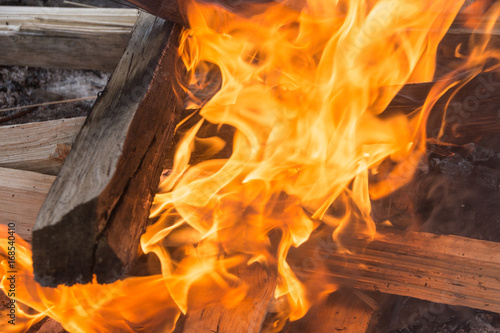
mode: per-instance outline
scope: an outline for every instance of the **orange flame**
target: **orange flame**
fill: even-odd
[[[181,312],[220,301],[229,308],[236,305],[245,297],[248,287],[233,273],[236,267],[256,262],[278,268],[278,282],[275,297],[286,301],[284,316],[294,321],[303,316],[315,300],[335,290],[336,286],[318,277],[311,283],[300,282],[287,262],[288,249],[303,244],[322,222],[335,227],[334,240],[343,232],[356,231],[375,236],[375,225],[371,218],[370,199],[383,197],[408,182],[425,151],[425,121],[436,100],[448,90],[461,85],[452,73],[434,87],[424,105],[410,115],[380,116],[404,84],[433,80],[437,47],[464,1],[428,0],[306,0],[300,5],[287,1],[265,5],[242,18],[215,5],[188,3],[190,28],[183,32],[179,52],[187,68],[193,73],[192,86],[205,86],[216,64],[223,79],[220,89],[210,100],[191,95],[190,108],[199,109],[200,121],[186,132],[178,146],[173,168],[161,184],[151,214],[156,220],[141,238],[143,253],[155,253],[161,262],[162,275],[131,278],[105,286],[93,284],[51,289],[38,286],[34,281],[28,244],[21,242],[19,248],[16,301],[55,319],[71,332],[172,331]],[[475,48],[459,70],[476,68],[498,54],[487,49],[490,33],[500,9],[498,3],[490,8],[491,19],[473,22],[487,37],[474,42]],[[191,163],[193,154],[212,156],[224,147],[224,142],[218,137],[204,138],[200,134],[206,127],[231,125],[235,130],[230,157]],[[374,184],[368,180],[387,159],[395,166],[386,179]],[[8,290],[7,269],[3,261],[2,290]],[[25,327],[40,316],[27,314],[24,318]],[[8,254],[5,239],[1,245],[3,253]]]
[[[193,100],[192,108],[201,107],[202,122],[186,134],[181,146],[193,148],[178,150],[173,170],[162,186],[163,193],[156,195],[153,216],[163,212],[161,227],[153,226],[143,238],[143,251],[154,251],[163,258],[164,272],[175,275],[176,267],[182,267],[184,278],[200,271],[197,264],[186,265],[195,257],[209,266],[207,272],[221,271],[226,274],[224,261],[277,263],[280,278],[275,297],[286,296],[291,305],[290,319],[297,319],[304,315],[314,297],[296,277],[286,261],[288,250],[305,242],[318,223],[313,220],[322,219],[335,201],[342,201],[344,215],[336,219],[329,219],[339,233],[352,221],[358,221],[356,228],[374,236],[375,227],[370,215],[370,198],[386,195],[409,180],[424,151],[425,134],[418,117],[395,116],[383,119],[379,117],[402,86],[410,82],[431,81],[434,73],[436,48],[461,6],[462,2],[432,1],[309,1],[301,13],[279,4],[269,5],[263,13],[244,18],[215,6],[193,4],[188,12],[191,29],[184,31],[180,51],[187,68],[197,71],[193,84],[201,86],[209,72],[202,73],[208,62],[220,67],[223,82],[220,89],[208,102]],[[190,155],[195,144],[195,133],[203,123],[232,125],[236,130],[232,155],[226,160],[210,160],[189,166]],[[178,242],[173,234],[180,227],[194,234],[193,250],[180,263],[170,259],[161,244],[166,241]],[[390,178],[369,190],[369,172],[376,172],[378,165],[388,157],[396,163],[395,174],[401,169],[409,170],[404,176]],[[278,229],[281,235],[277,249],[273,249],[269,234]],[[175,299],[184,312],[188,304],[185,292]],[[327,284],[324,291],[332,291],[336,287]]]
[[[14,292],[17,303],[15,327],[4,319],[0,324],[1,332],[24,332],[32,324],[46,315],[61,323],[65,329],[71,332],[137,332],[148,326],[148,332],[167,332],[172,330],[180,312],[169,295],[165,282],[161,276],[137,277],[107,285],[100,285],[96,283],[84,285],[66,286],[60,286],[56,288],[40,287],[34,280],[31,257],[31,246],[16,236],[16,248],[15,273],[6,273],[12,271],[7,260],[3,260],[0,269],[2,278],[0,287],[7,295],[10,288],[9,276],[15,275]],[[0,243],[0,255],[5,257],[8,252],[8,241],[4,238]],[[25,311],[25,306],[32,308],[37,314],[30,314]],[[1,226],[0,231],[3,235],[7,234],[6,226]]]

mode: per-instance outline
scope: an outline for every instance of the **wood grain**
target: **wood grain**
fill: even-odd
[[[43,285],[73,284],[90,282],[95,273],[100,283],[115,281],[125,273],[136,256],[140,237],[146,226],[150,206],[158,185],[165,153],[169,148],[181,108],[182,93],[177,88],[177,79],[183,80],[182,69],[177,67],[177,41],[182,28],[143,12],[137,22],[126,50],[101,97],[97,100],[47,198],[42,206],[33,232],[33,257],[35,277]]]
[[[7,225],[14,222],[16,226],[16,232],[24,239],[30,241],[35,220],[49,189],[55,178],[54,176],[40,174],[33,172],[0,168],[0,224]]]
[[[317,273],[313,267],[325,266],[323,273],[331,280],[345,286],[366,290],[413,297],[444,304],[464,306],[500,313],[500,243],[478,240],[455,236],[424,233],[406,233],[389,230],[380,230],[371,243],[365,236],[357,235],[344,237],[341,242],[351,253],[340,253],[336,244],[331,241],[331,235],[323,235],[307,242],[298,249],[294,249],[290,254],[296,272],[304,278],[310,274]]]
[[[0,167],[24,170],[37,172],[54,175],[57,175],[79,132],[85,121],[86,117],[76,117],[78,118],[56,120],[16,125],[4,126],[0,127]]]
[[[340,289],[332,294],[322,302],[314,305],[303,318],[297,321],[289,323],[281,333],[305,333],[328,332],[357,333],[369,332],[370,328],[374,326],[376,314],[378,309],[378,303],[373,300],[375,307],[374,309],[349,289]]]
[[[131,31],[138,17],[138,11],[134,9],[80,8],[32,7],[16,7],[2,6],[0,13],[0,50],[0,66],[26,66],[52,68],[89,69],[110,71],[114,69],[121,57],[129,39]]]

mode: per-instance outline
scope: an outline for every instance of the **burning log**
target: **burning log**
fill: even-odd
[[[54,68],[113,70],[120,59],[130,37],[130,33],[138,16],[137,10],[130,9],[82,8],[10,7],[2,7],[0,15],[0,49],[9,51],[0,53],[0,65],[9,66],[26,66]]]
[[[17,233],[26,240],[31,240],[32,231],[36,217],[49,189],[55,178],[54,176],[40,174],[33,172],[0,168],[0,203],[0,224],[8,225],[10,223],[15,223]]]
[[[455,236],[438,235],[425,233],[405,233],[381,230],[372,241],[361,235],[345,236],[341,243],[351,252],[343,254],[337,251],[337,244],[332,241],[330,234],[312,239],[290,253],[293,263],[294,271],[304,279],[310,274],[316,273],[319,266],[325,267],[325,274],[334,281],[342,285],[354,288],[412,297],[446,304],[463,306],[500,313],[500,252],[500,243],[478,240]]]
[[[50,286],[90,282],[95,273],[99,282],[109,282],[121,277],[128,269],[136,254],[140,236],[145,228],[151,203],[159,181],[165,153],[169,148],[180,110],[176,74],[183,80],[181,70],[176,67],[177,43],[181,27],[147,14],[141,14],[133,32],[125,53],[102,95],[96,102],[92,112],[82,129],[68,158],[50,191],[40,211],[33,233],[33,262],[35,275],[40,284]]]
[[[2,142],[0,149],[0,167],[24,170],[56,175],[59,171],[73,143],[85,120],[85,116],[76,118],[57,120],[17,125],[5,126],[0,127],[0,142]]]

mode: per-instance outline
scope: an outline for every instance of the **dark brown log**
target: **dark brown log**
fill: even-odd
[[[41,320],[41,321],[34,325],[30,327],[26,333],[69,333],[62,327],[63,326],[51,318],[47,317],[46,317]]]
[[[137,22],[126,50],[101,97],[97,100],[92,112],[83,127],[62,169],[48,194],[38,216],[33,235],[33,262],[36,279],[44,286],[90,282],[95,273],[99,282],[110,282],[122,276],[135,258],[140,237],[146,226],[150,206],[159,181],[165,152],[169,149],[181,109],[182,95],[177,78],[182,81],[185,77],[177,59],[177,45],[181,27],[143,12]]]

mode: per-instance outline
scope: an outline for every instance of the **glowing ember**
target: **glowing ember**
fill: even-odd
[[[432,0],[310,0],[300,11],[279,3],[262,6],[247,17],[238,16],[213,5],[189,3],[190,29],[184,30],[180,51],[187,68],[193,71],[192,86],[204,86],[214,63],[222,74],[222,87],[209,101],[192,98],[190,108],[200,108],[201,121],[186,132],[178,147],[173,168],[161,185],[161,193],[156,196],[152,213],[157,220],[142,237],[141,246],[145,253],[154,252],[161,261],[162,276],[132,277],[110,285],[90,285],[41,289],[34,281],[31,265],[29,244],[18,244],[18,275],[16,300],[58,321],[70,332],[145,331],[171,331],[181,312],[213,302],[221,302],[228,307],[236,306],[245,296],[248,288],[233,272],[236,267],[256,262],[278,268],[278,282],[275,295],[286,303],[284,317],[295,320],[303,316],[315,300],[337,289],[335,285],[318,276],[313,285],[300,282],[287,262],[288,250],[303,243],[322,222],[336,227],[333,238],[348,230],[375,236],[375,226],[370,216],[370,199],[383,197],[408,182],[425,151],[425,121],[435,99],[460,82],[453,81],[453,72],[433,88],[424,106],[410,115],[380,116],[404,84],[433,81],[436,50],[464,1]],[[235,127],[232,155],[227,159],[208,160],[190,165],[191,153],[212,156],[224,146],[219,138],[197,138],[198,131],[213,124]],[[487,38],[478,42],[471,56],[459,70],[478,67],[496,54],[486,50]],[[369,183],[369,173],[375,174],[381,162],[392,161],[393,170],[384,181]],[[488,32],[494,23],[500,7],[498,3],[491,9],[489,22],[467,22]],[[7,268],[4,261],[2,287],[8,291]],[[7,253],[7,240],[2,240],[2,251]],[[1,331],[13,330],[9,325]]]

